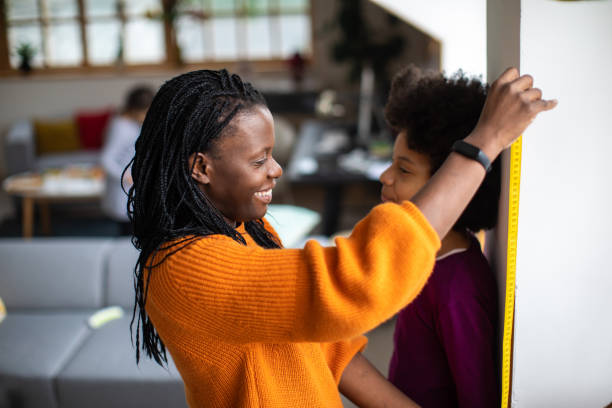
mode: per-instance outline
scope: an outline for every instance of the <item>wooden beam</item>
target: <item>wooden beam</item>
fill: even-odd
[[[81,48],[83,55],[82,66],[86,67],[90,66],[89,60],[87,39],[86,28],[87,19],[85,14],[86,10],[85,9],[84,0],[78,0],[78,10],[79,16],[78,18],[80,30],[82,47]]]
[[[8,38],[8,31],[7,4],[6,0],[0,0],[0,70],[11,70],[10,61],[10,52]]]

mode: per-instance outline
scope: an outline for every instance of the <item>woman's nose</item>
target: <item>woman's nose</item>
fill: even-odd
[[[279,178],[282,176],[283,172],[282,168],[274,158],[272,158],[272,161],[269,172],[269,177],[274,178]]]

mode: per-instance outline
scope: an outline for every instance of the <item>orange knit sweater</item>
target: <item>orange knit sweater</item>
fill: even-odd
[[[377,206],[357,225],[349,238],[337,238],[335,247],[325,248],[312,240],[302,249],[262,249],[240,228],[247,242],[246,247],[225,236],[216,235],[203,238],[174,254],[152,272],[146,308],[158,332],[168,349],[185,383],[187,401],[191,407],[342,407],[337,387],[343,370],[355,354],[365,346],[366,339],[361,335],[391,317],[417,295],[429,277],[440,242],[435,232],[415,206],[407,202],[402,205],[388,203]]]

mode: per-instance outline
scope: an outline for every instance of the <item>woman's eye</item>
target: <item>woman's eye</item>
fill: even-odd
[[[401,167],[399,167],[400,172],[404,174],[410,174],[410,171],[405,169]]]
[[[267,158],[263,158],[263,159],[258,160],[253,164],[257,167],[260,167],[264,165],[267,160]]]

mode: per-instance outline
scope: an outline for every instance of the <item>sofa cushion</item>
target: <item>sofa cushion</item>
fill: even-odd
[[[131,342],[129,327],[132,313],[127,313],[124,317],[110,322],[99,329],[94,330],[71,360],[58,375],[56,385],[61,408],[106,408],[111,406],[136,408],[175,407],[186,407],[184,386],[169,355],[168,371],[146,357],[142,358],[140,364],[136,365],[135,350]]]
[[[129,238],[119,238],[114,241],[109,250],[109,256],[107,265],[108,271],[105,293],[105,305],[110,306],[116,305],[121,306],[128,311],[132,311],[134,304],[134,267],[138,258],[139,252],[133,245]]]
[[[27,241],[20,239],[0,239],[0,295],[4,301],[9,314],[15,309],[39,309],[100,308],[103,304],[103,291],[105,259],[111,240],[96,238],[40,238]]]
[[[44,121],[36,120],[34,123],[36,146],[36,151],[38,155],[48,153],[67,152],[79,150],[81,147],[76,128],[73,120],[55,121]]]
[[[83,311],[82,312],[48,313],[10,313],[0,325],[0,406],[31,407],[56,407],[56,397],[53,380],[90,332],[86,324],[86,320],[90,313]]]
[[[113,113],[113,109],[105,109],[100,111],[79,111],[75,116],[75,121],[77,125],[79,138],[81,146],[85,149],[100,149],[103,145],[105,130]]]
[[[37,157],[34,165],[36,170],[41,171],[51,168],[62,168],[70,165],[87,164],[95,165],[100,163],[100,152],[92,150],[79,150],[74,152],[54,153],[42,155]]]

